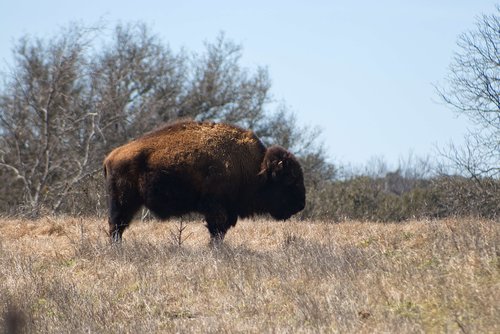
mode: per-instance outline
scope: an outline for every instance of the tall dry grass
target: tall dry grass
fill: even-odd
[[[224,246],[217,249],[208,248],[208,233],[202,223],[190,223],[182,233],[182,246],[178,246],[178,223],[135,222],[125,234],[122,246],[112,246],[107,243],[104,219],[47,217],[34,222],[12,219],[0,219],[0,313],[7,331],[60,333],[64,332],[115,333],[196,332],[202,333],[267,332],[299,333],[310,332],[419,332],[500,333],[500,230],[498,222],[472,219],[452,219],[436,221],[413,221],[399,224],[303,222],[242,221],[228,233]]]

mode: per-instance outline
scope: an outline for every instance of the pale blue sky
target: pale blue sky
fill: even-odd
[[[228,38],[243,45],[243,65],[248,67],[267,66],[273,83],[272,92],[275,99],[284,101],[296,113],[300,123],[322,127],[324,141],[332,162],[362,164],[374,156],[384,156],[389,163],[396,164],[400,156],[405,157],[411,151],[418,155],[432,154],[436,145],[444,145],[450,141],[460,142],[468,123],[439,103],[432,84],[442,80],[456,48],[456,41],[459,34],[474,27],[475,18],[482,13],[492,13],[497,1],[477,0],[461,0],[297,1],[158,1],[146,0],[136,1],[112,0],[61,1],[49,0],[41,1],[3,0],[0,5],[0,57],[2,70],[11,61],[11,44],[25,33],[39,37],[53,35],[73,20],[92,25],[103,18],[111,27],[119,22],[142,21],[151,26],[152,30],[176,51],[183,47],[191,51],[201,50],[205,41],[212,41],[223,30]]]

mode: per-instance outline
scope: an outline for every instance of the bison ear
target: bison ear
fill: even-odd
[[[272,146],[268,148],[263,162],[261,166],[261,170],[258,175],[262,177],[267,181],[277,181],[281,180],[286,171],[289,161],[291,154],[283,148],[279,146]]]
[[[269,161],[266,163],[258,174],[259,176],[263,178],[267,181],[268,180],[276,181],[282,178],[284,166],[285,164],[283,160],[279,160],[277,161]]]
[[[283,172],[283,160],[280,160],[275,163],[272,169],[271,175],[273,180],[275,180],[281,176]]]

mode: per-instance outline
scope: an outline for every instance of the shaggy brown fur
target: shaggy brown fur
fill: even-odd
[[[227,230],[236,224],[237,217],[246,217],[254,214],[269,213],[276,219],[286,219],[303,209],[305,204],[305,191],[301,167],[293,155],[281,147],[273,146],[267,149],[252,131],[226,124],[194,122],[181,122],[163,127],[112,151],[103,162],[108,192],[110,233],[114,241],[118,241],[134,215],[143,205],[161,219],[197,212],[205,216],[212,239],[222,240]]]

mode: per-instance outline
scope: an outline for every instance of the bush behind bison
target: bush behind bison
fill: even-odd
[[[228,124],[188,121],[167,125],[140,138],[113,150],[103,162],[108,194],[110,235],[113,241],[119,241],[135,213],[143,206],[147,208],[161,220],[193,212],[202,214],[205,218],[212,242],[221,242],[228,229],[236,224],[238,217],[247,217],[252,215],[269,213],[274,219],[285,220],[305,207],[305,190],[302,169],[294,155],[280,146],[265,147],[252,131]]]

